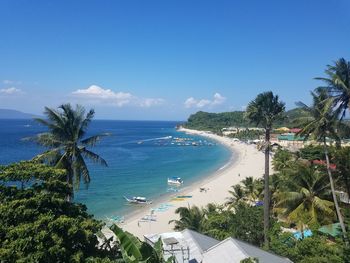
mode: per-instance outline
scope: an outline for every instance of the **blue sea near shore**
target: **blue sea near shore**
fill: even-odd
[[[175,127],[178,122],[166,121],[107,121],[97,120],[92,122],[89,128],[89,135],[108,132],[113,135],[104,138],[97,146],[92,149],[107,161],[108,167],[99,166],[88,162],[91,175],[91,182],[88,186],[82,185],[75,196],[75,201],[86,204],[90,213],[94,214],[99,220],[107,217],[120,216],[138,209],[125,203],[122,195],[135,196],[145,196],[151,199],[156,199],[167,194],[168,187],[167,182],[168,177],[177,176],[182,178],[185,182],[184,187],[214,172],[225,165],[229,161],[231,154],[227,148],[203,137],[189,135],[176,131]],[[45,149],[33,143],[21,139],[45,131],[44,127],[31,120],[0,120],[0,164],[6,164],[22,160],[28,160]],[[175,141],[175,137],[189,139]]]

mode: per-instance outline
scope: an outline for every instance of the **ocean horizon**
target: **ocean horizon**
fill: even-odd
[[[139,207],[128,204],[122,196],[143,196],[155,201],[173,192],[176,188],[167,185],[167,178],[175,176],[183,178],[185,184],[181,187],[187,187],[191,184],[208,176],[226,165],[231,157],[231,152],[224,146],[214,141],[200,136],[190,135],[177,131],[175,127],[182,122],[168,121],[98,120],[94,120],[89,127],[87,136],[102,133],[110,133],[111,135],[102,139],[100,143],[91,149],[107,161],[108,167],[101,166],[88,162],[91,179],[90,185],[81,184],[80,189],[76,192],[74,201],[84,203],[87,207],[89,212],[99,219],[114,218],[121,217],[136,211]],[[21,139],[46,131],[44,127],[32,120],[2,120],[0,122],[0,164],[2,165],[23,160],[29,160],[45,149],[32,142],[25,141]]]

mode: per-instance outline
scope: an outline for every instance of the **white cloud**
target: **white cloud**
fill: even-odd
[[[8,85],[17,85],[21,84],[21,81],[9,80],[3,80],[3,82],[2,80],[3,84]]]
[[[21,94],[23,93],[22,90],[14,87],[12,87],[8,88],[0,89],[0,93],[3,94],[8,95]]]
[[[150,107],[162,104],[164,100],[160,98],[140,98],[131,94],[127,92],[116,92],[110,89],[104,89],[96,85],[92,85],[86,89],[79,89],[71,93],[75,96],[82,99],[87,99],[96,103],[104,103],[121,107],[128,105],[134,106],[145,107]]]
[[[141,99],[138,100],[140,100],[138,104],[142,107],[150,107],[160,105],[164,103],[164,100],[160,98],[145,98]]]
[[[214,100],[212,102],[213,105],[219,105],[223,103],[226,99],[226,98],[221,95],[222,94],[216,93],[214,95]]]
[[[191,97],[187,99],[186,98],[185,104],[184,102],[186,108],[190,108],[196,105],[197,104],[197,100],[192,97]]]
[[[215,93],[212,100],[206,99],[196,99],[192,97],[187,98],[184,104],[186,108],[193,108],[191,107],[202,108],[208,106],[214,106],[222,104],[226,99],[225,97],[218,93]]]

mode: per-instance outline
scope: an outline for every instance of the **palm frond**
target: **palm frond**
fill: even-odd
[[[91,146],[95,146],[102,138],[103,137],[109,136],[112,134],[108,133],[102,133],[104,134],[95,135],[85,139],[80,142],[84,145]]]
[[[88,150],[84,147],[82,147],[81,146],[80,151],[83,156],[88,158],[95,163],[97,163],[102,165],[108,167],[108,165],[106,161],[103,158],[96,154]]]

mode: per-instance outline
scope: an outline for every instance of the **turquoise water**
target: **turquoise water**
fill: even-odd
[[[108,167],[99,166],[89,163],[91,182],[88,187],[83,184],[75,197],[75,201],[81,202],[87,205],[89,212],[94,214],[98,218],[103,219],[107,216],[122,216],[138,208],[126,204],[123,195],[134,196],[144,196],[150,199],[156,199],[167,194],[167,177],[180,176],[185,182],[184,187],[195,181],[203,178],[226,164],[231,156],[230,151],[221,145],[199,136],[192,136],[176,131],[176,122],[142,121],[94,121],[89,129],[89,133],[93,134],[109,132],[111,136],[107,137],[97,146],[92,149],[107,161]],[[33,143],[21,141],[21,138],[31,136],[45,130],[33,121],[23,120],[0,120],[0,164],[6,164],[21,160],[29,159],[44,150]],[[176,142],[173,137],[187,138],[188,141]],[[193,141],[200,146],[184,145],[186,143],[191,145]]]

